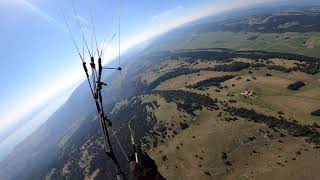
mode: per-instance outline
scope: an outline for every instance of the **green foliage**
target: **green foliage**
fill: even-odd
[[[301,81],[296,81],[298,82],[293,83],[288,86],[288,89],[293,90],[298,90],[304,86],[305,86],[305,83]]]
[[[220,86],[220,83],[224,82],[233,78],[235,77],[231,75],[224,75],[226,76],[216,77],[210,78],[196,83],[196,84],[189,86],[190,88],[194,88],[201,89],[206,88],[212,86]]]
[[[230,112],[230,113],[257,123],[261,123],[265,124],[271,128],[276,129],[281,129],[285,130],[290,134],[296,137],[304,137],[308,138],[307,141],[316,144],[320,144],[320,133],[311,126],[307,125],[301,125],[296,122],[293,122],[288,120],[284,118],[283,117],[279,119],[271,116],[267,116],[256,112],[254,110],[250,110],[243,108],[231,108],[227,110]]]
[[[215,109],[219,109],[219,108],[216,104],[217,100],[213,100],[213,99],[205,95],[202,95],[194,93],[188,91],[176,90],[171,90],[161,91],[157,90],[159,91],[153,91],[153,93],[161,96],[165,98],[168,103],[173,102],[177,103],[178,109],[179,111],[183,110],[190,114],[195,116],[195,115],[194,111],[198,110],[202,110],[203,107],[205,107],[212,110]]]

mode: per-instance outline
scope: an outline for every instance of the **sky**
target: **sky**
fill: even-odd
[[[95,27],[99,47],[108,44],[104,59],[105,63],[117,55],[118,51],[118,24],[121,23],[121,52],[150,38],[154,37],[181,25],[209,15],[231,9],[262,2],[262,0],[228,0],[224,1],[210,0],[103,0],[0,0],[0,52],[1,56],[0,63],[0,80],[1,84],[0,95],[0,132],[16,122],[37,107],[44,104],[49,100],[64,92],[69,91],[79,84],[83,78],[81,63],[71,39],[63,16],[65,16],[78,45],[82,50],[81,29],[85,33],[90,50],[92,46],[92,23]],[[115,39],[111,41],[112,34],[116,34]],[[73,6],[76,10],[77,14],[73,12]],[[82,28],[79,28],[78,22],[80,23]]]

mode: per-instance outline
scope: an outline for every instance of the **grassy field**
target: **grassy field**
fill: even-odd
[[[193,33],[183,33],[178,35],[176,34],[168,36],[166,40],[155,44],[149,49],[153,51],[164,50],[194,49],[201,48],[227,48],[235,50],[260,50],[277,52],[292,53],[315,57],[320,57],[320,33],[243,33],[221,32],[210,32],[208,33],[203,33],[199,34]]]
[[[254,132],[260,125],[255,124],[244,121],[239,121],[231,123],[225,123],[217,118],[217,112],[204,111],[200,113],[197,121],[192,123],[191,124],[190,128],[182,131],[173,139],[161,145],[150,153],[155,158],[162,173],[169,179],[211,179],[211,176],[225,173],[228,168],[224,163],[221,157],[223,151],[232,151],[237,148],[240,144],[239,140],[245,139],[247,135],[255,134]],[[163,155],[167,156],[168,160],[164,162],[160,159]],[[211,174],[209,176],[205,173]]]
[[[168,103],[159,96],[150,95],[143,97],[143,101],[157,101],[160,106],[153,111],[159,121],[175,124],[173,128],[179,128],[179,122],[188,122],[189,128],[178,131],[178,135],[165,141],[155,148],[150,149],[149,153],[156,161],[161,173],[168,179],[273,179],[303,179],[314,179],[318,177],[317,167],[320,159],[319,150],[315,149],[301,138],[294,138],[289,136],[281,137],[275,134],[271,140],[265,132],[272,131],[266,125],[253,123],[242,119],[236,121],[226,122],[223,118],[229,115],[222,111],[214,111],[204,110],[197,112],[197,117],[193,118],[178,110],[175,103]],[[239,107],[252,108],[261,113],[278,117],[278,111],[284,112],[283,117],[296,119],[301,124],[320,123],[320,117],[311,116],[310,112],[319,109],[320,99],[320,75],[311,75],[300,72],[285,73],[264,68],[253,70],[251,75],[248,69],[237,72],[223,72],[203,71],[198,74],[183,75],[163,82],[158,86],[156,90],[174,90],[178,89],[208,95],[222,102],[232,99],[238,101],[231,106]],[[204,91],[186,88],[185,86],[213,77],[223,76],[231,73],[236,77],[221,84],[228,87],[217,92],[218,87],[212,87]],[[306,86],[297,91],[287,90],[288,85],[299,80],[305,82]],[[255,97],[245,98],[239,94],[247,88],[256,92]],[[274,58],[274,64],[290,67],[293,62]],[[160,66],[169,67],[166,71],[174,69],[175,61],[166,61]],[[200,68],[216,65],[206,62],[200,62],[196,66]],[[161,75],[156,73],[152,76],[152,71],[146,71],[154,79]],[[228,157],[225,161],[222,157],[223,152],[227,153]],[[234,59],[238,61],[252,61],[244,59]],[[226,161],[230,162],[232,166],[226,165]],[[272,74],[272,76],[266,76],[266,72]],[[163,161],[164,154],[168,160]],[[302,154],[296,155],[299,150]],[[238,76],[243,79],[237,80]]]
[[[207,71],[202,71],[200,74],[184,75],[164,82],[156,88],[159,90],[173,90],[177,89],[188,90],[185,86],[191,84],[213,77],[230,74],[243,78],[240,80],[232,79],[222,84],[228,86],[228,89],[224,89],[218,93],[213,90],[216,88],[211,88],[205,92],[194,90],[190,90],[198,93],[207,94],[207,93],[214,97],[218,97],[224,100],[231,99],[226,95],[230,93],[236,96],[232,98],[251,106],[253,106],[261,108],[272,114],[277,114],[278,111],[282,111],[289,116],[297,118],[306,123],[311,123],[319,121],[318,117],[311,116],[310,113],[318,108],[320,100],[320,75],[310,75],[299,72],[283,73],[263,68],[260,70],[252,70],[253,74],[249,75],[247,69],[236,73],[231,73]],[[299,80],[304,82],[308,85],[297,91],[288,90],[287,86],[292,83]],[[256,93],[256,97],[252,98],[244,98],[239,94],[246,89],[254,90]],[[274,64],[281,64],[289,67],[291,64],[280,61]],[[264,74],[270,73],[274,76],[268,77]],[[257,78],[254,81],[252,77]],[[247,79],[251,79],[248,83]],[[233,84],[235,85],[234,87],[230,86]],[[207,67],[208,63],[206,63]]]
[[[184,61],[180,60],[173,60],[169,63],[166,63],[166,62],[158,64],[157,64],[153,66],[149,69],[144,72],[140,77],[141,81],[148,83],[152,82],[153,81],[160,76],[168,72],[173,69],[178,68],[184,65],[190,65],[190,64]]]

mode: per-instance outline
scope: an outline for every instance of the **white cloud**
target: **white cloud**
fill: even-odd
[[[212,15],[217,14],[230,10],[244,7],[256,4],[274,1],[280,1],[278,0],[233,0],[223,3],[214,3],[204,6],[204,7],[193,12],[181,13],[177,13],[183,11],[184,7],[182,6],[178,6],[172,9],[167,10],[157,15],[152,16],[151,20],[157,22],[156,25],[149,28],[135,36],[126,40],[122,42],[121,48],[121,52],[125,52],[128,49],[145,41],[165,33],[173,29],[196,20]],[[108,53],[105,54],[104,59],[105,62],[109,62],[112,59],[118,56],[118,48],[116,48],[109,46]]]
[[[178,6],[172,9],[166,10],[158,14],[151,17],[151,21],[153,22],[165,19],[170,17],[174,15],[174,14],[179,12],[179,11],[183,10],[184,7],[181,5]]]
[[[233,2],[243,4],[250,4],[263,3],[275,1],[277,0],[232,0]]]
[[[57,24],[57,22],[53,17],[48,14],[32,3],[27,0],[19,0],[18,2],[22,4],[24,6],[28,8],[33,12],[38,15],[46,21],[51,24]]]
[[[75,20],[79,21],[79,23],[83,26],[87,27],[91,25],[90,24],[88,20],[83,17],[79,15],[75,15],[77,16],[74,16]]]
[[[152,21],[158,21],[164,18],[168,20],[164,21],[160,21],[163,23],[158,23],[154,26],[135,36],[122,43],[121,51],[123,52],[128,49],[140,43],[167,32],[173,29],[188,23],[207,16],[220,13],[224,11],[234,9],[232,8],[237,8],[243,6],[239,3],[229,3],[219,4],[215,3],[207,6],[197,11],[185,13],[179,13],[180,16],[177,16],[176,12],[182,10],[184,6],[176,6],[178,7],[163,12],[159,14],[152,17]]]

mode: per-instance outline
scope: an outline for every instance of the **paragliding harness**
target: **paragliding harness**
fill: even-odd
[[[96,108],[100,122],[105,147],[105,151],[107,155],[113,162],[115,166],[117,176],[117,180],[125,180],[126,178],[114,153],[110,139],[110,136],[108,132],[108,128],[112,126],[111,122],[104,111],[103,104],[102,92],[103,86],[108,85],[102,81],[102,74],[104,69],[114,70],[118,70],[121,74],[122,69],[120,66],[120,18],[119,21],[119,30],[118,34],[119,38],[119,66],[115,68],[102,66],[102,59],[105,47],[103,47],[100,52],[96,38],[94,24],[92,19],[93,32],[95,39],[98,56],[98,70],[95,63],[93,48],[91,52],[90,51],[82,29],[82,27],[78,19],[77,20],[79,26],[82,34],[83,46],[82,55],[73,35],[70,27],[64,14],[62,13],[68,30],[75,47],[82,62],[83,69],[85,73],[90,89],[93,98],[95,102]],[[129,162],[134,162],[137,168],[130,169],[133,174],[133,171],[137,172],[139,171],[138,175],[133,175],[140,180],[160,180],[164,179],[159,173],[156,165],[154,161],[144,152],[141,149],[134,141],[134,131],[131,126],[131,121],[136,117],[134,116],[129,122],[128,126],[130,131],[132,146],[133,144],[134,155],[129,158],[126,155],[118,139],[114,133],[113,133],[123,153]],[[85,46],[90,56],[90,60],[91,74],[92,81],[91,82],[89,73],[85,59],[84,46]],[[74,4],[72,4],[75,17],[78,17],[77,13],[75,9]],[[112,37],[112,40],[115,36],[115,33]]]
[[[137,116],[135,116],[129,120],[128,127],[130,132],[130,136],[131,144],[133,145],[134,153],[134,154],[129,157],[131,175],[134,176],[130,178],[134,179],[143,180],[165,180],[162,175],[158,172],[158,169],[156,164],[154,160],[149,157],[148,154],[141,150],[141,149],[135,142],[135,132],[133,128],[132,127],[132,120]]]

